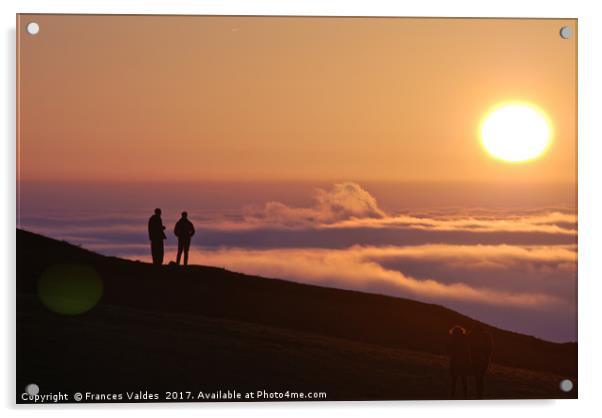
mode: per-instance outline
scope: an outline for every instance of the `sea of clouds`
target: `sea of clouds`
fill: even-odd
[[[233,208],[226,212],[194,208],[188,212],[197,229],[191,254],[191,263],[213,265],[250,274],[314,284],[410,298],[443,305],[497,326],[555,341],[576,341],[577,215],[573,210],[562,208],[448,208],[442,207],[392,212],[382,209],[374,196],[356,182],[341,182],[326,188],[316,188],[306,205],[295,205],[275,200]],[[19,221],[20,227],[77,244],[101,253],[146,261],[150,260],[146,221],[153,208],[123,210],[108,203],[101,208],[84,210],[69,208],[51,211],[23,208]],[[175,239],[170,232],[177,218],[177,210],[164,210],[164,222],[167,226],[166,260],[174,260]]]

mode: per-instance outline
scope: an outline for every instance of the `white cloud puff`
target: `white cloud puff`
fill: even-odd
[[[317,189],[314,198],[314,204],[310,207],[291,207],[282,203],[273,201],[267,203],[262,207],[246,207],[246,221],[259,224],[271,223],[275,225],[294,227],[303,227],[333,224],[341,221],[357,219],[382,219],[387,215],[379,208],[375,198],[358,184],[350,182],[334,184],[331,190]]]

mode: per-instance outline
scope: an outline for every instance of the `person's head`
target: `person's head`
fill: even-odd
[[[188,215],[186,211],[183,211],[181,214],[182,218],[185,218],[186,219]]]
[[[449,334],[453,336],[464,335],[466,334],[466,332],[464,328],[458,325],[456,325],[449,330]]]
[[[157,215],[161,215],[161,213],[162,213],[160,208],[156,208],[154,211],[155,214]]]

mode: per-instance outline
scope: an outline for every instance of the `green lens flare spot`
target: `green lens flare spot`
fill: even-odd
[[[75,264],[62,264],[50,266],[39,278],[37,289],[39,300],[50,310],[57,313],[67,315],[74,315],[81,314],[89,310],[95,306],[101,298],[103,291],[103,283],[101,278],[97,272],[91,267],[87,265]]]

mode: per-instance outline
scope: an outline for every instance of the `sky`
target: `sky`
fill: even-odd
[[[106,254],[146,261],[150,260],[146,223],[154,208],[161,207],[168,233],[166,260],[174,260],[173,224],[184,209],[197,228],[190,261],[268,277],[404,297],[441,304],[493,325],[555,341],[576,341],[577,227],[576,184],[576,39],[561,39],[560,26],[577,27],[574,20],[214,17],[21,15],[18,27],[18,226]],[[529,101],[547,114],[553,133],[551,146],[541,157],[522,164],[508,164],[490,157],[480,144],[479,126],[489,110],[506,101]],[[27,35],[22,29],[34,19],[41,26],[38,35]]]
[[[41,28],[36,37],[19,32],[20,175],[23,180],[240,180],[471,181],[512,181],[574,182],[576,170],[576,41],[562,39],[557,32],[562,25],[576,26],[575,20],[556,20],[343,18],[205,17],[175,16],[24,16],[20,20],[21,27],[34,18]],[[527,100],[543,108],[554,124],[555,143],[543,160],[518,168],[492,161],[479,147],[478,125],[489,109],[506,100]]]

